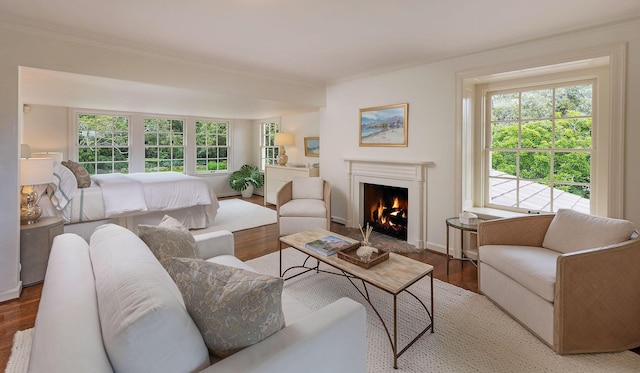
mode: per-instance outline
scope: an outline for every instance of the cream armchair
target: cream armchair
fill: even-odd
[[[619,351],[640,346],[640,240],[633,224],[629,221],[591,216],[561,209],[556,215],[537,215],[480,222],[478,227],[479,267],[479,290],[560,354]]]
[[[303,231],[314,228],[322,228],[330,230],[331,205],[330,200],[331,187],[329,182],[318,177],[309,177],[307,178],[296,178],[284,184],[277,194],[277,221],[279,229],[279,235],[283,236]]]

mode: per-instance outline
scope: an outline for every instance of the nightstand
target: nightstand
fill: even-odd
[[[64,232],[64,222],[62,218],[56,217],[45,217],[33,224],[21,225],[20,242],[20,259],[21,267],[20,276],[23,286],[33,285],[41,282],[44,280],[50,252],[54,237]]]

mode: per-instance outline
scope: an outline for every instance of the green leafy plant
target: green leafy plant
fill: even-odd
[[[247,188],[250,184],[257,188],[263,187],[264,182],[264,178],[257,166],[253,166],[245,164],[239,170],[235,171],[230,175],[229,179],[229,183],[230,187],[236,191],[241,192]]]

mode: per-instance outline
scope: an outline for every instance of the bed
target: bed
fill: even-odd
[[[190,229],[204,228],[214,222],[219,205],[217,197],[205,179],[175,172],[118,174],[103,174],[91,176],[91,184],[87,187],[81,188],[77,186],[76,176],[66,167],[57,163],[54,167],[54,182],[44,187],[40,192],[41,198],[38,205],[43,209],[43,216],[58,216],[65,220],[65,232],[78,233],[87,240],[95,226],[109,222],[119,224],[135,231],[138,224],[158,224],[166,213],[179,220],[186,227]]]

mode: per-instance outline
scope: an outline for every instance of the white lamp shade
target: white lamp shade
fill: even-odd
[[[53,161],[57,163],[61,163],[63,160],[63,153],[61,152],[32,152],[31,154],[31,158],[49,158],[53,160]]]
[[[291,133],[287,133],[281,132],[275,134],[274,144],[277,146],[291,146],[295,144],[295,139],[293,134]]]
[[[45,184],[53,182],[53,160],[49,158],[20,158],[20,185],[34,185]]]

